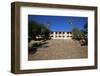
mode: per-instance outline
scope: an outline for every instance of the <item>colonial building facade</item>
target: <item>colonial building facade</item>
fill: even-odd
[[[51,32],[50,35],[51,39],[72,39],[72,32]]]

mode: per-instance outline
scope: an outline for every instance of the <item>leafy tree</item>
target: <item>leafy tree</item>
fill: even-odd
[[[84,26],[83,32],[85,33],[83,34],[87,34],[88,32],[88,27],[87,22]]]
[[[72,32],[73,36],[72,38],[76,40],[81,40],[83,37],[84,36],[83,32],[82,32],[77,28],[73,28]]]
[[[88,26],[87,22],[84,26],[82,31],[84,35],[83,39],[85,40],[84,44],[87,45],[88,43]]]
[[[30,22],[28,24],[28,29],[29,41],[32,40],[30,39],[37,40],[36,36],[37,37],[41,36],[44,40],[45,38],[48,39],[49,37],[50,30],[47,28],[42,24],[40,24],[34,21]]]
[[[41,35],[43,38],[44,39],[49,39],[50,34],[50,30],[46,28],[42,28],[43,30],[41,34]]]
[[[29,22],[28,25],[28,31],[29,37],[30,37],[36,40],[36,35],[37,37],[40,33],[41,27],[40,29],[40,24],[38,24],[35,22]]]

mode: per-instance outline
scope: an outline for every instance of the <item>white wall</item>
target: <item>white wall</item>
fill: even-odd
[[[66,32],[64,32],[64,35],[62,31],[60,35],[58,31],[56,35],[56,32],[54,32],[49,36],[54,36],[50,38],[55,39],[71,39],[73,38],[69,36],[72,36],[72,33],[69,33],[69,34]],[[59,36],[60,36],[60,37],[59,38]],[[64,36],[64,37],[63,38],[63,36]]]
[[[15,76],[14,74],[10,73],[10,64],[11,56],[10,58],[11,52],[11,42],[10,38],[11,34],[11,25],[10,20],[11,22],[10,7],[10,3],[14,1],[16,0],[14,0],[1,0],[0,3],[0,76]],[[100,76],[99,73],[100,75],[100,59],[99,60],[99,66],[98,70],[89,70],[73,71],[58,72],[46,73],[30,74],[23,74],[17,76],[24,76],[22,75],[29,76]],[[97,6],[99,7],[99,13],[98,18],[99,16],[98,20],[100,20],[100,0],[17,0],[18,1],[34,2],[45,3],[52,3],[63,4],[67,4],[82,5]],[[100,51],[98,51],[99,57],[100,58]],[[100,47],[100,40],[98,40],[99,45]],[[99,38],[97,39],[100,39],[100,35],[99,33]],[[100,30],[98,30],[99,32],[100,34]],[[100,28],[100,26],[97,27]]]

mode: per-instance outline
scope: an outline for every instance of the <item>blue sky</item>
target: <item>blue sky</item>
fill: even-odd
[[[66,32],[64,31],[68,32],[72,31],[72,29],[76,27],[80,29],[80,30],[83,29],[84,25],[88,22],[88,18],[86,17],[82,17],[68,16],[51,16],[37,15],[28,15],[28,21],[34,21],[41,24],[45,25],[49,24],[48,28],[52,31],[62,31]]]

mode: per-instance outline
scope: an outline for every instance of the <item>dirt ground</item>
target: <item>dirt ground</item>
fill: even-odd
[[[87,46],[81,46],[78,41],[69,40],[65,39],[66,40],[62,39],[58,39],[60,40],[55,39],[53,40],[49,40],[45,42],[47,43],[38,48],[37,49],[36,53],[32,53],[32,52],[28,54],[28,60],[44,60],[59,59],[76,59],[83,58],[87,58],[88,56]]]

